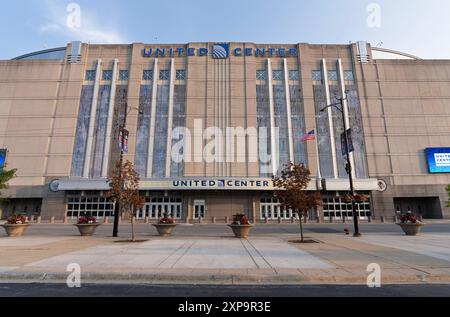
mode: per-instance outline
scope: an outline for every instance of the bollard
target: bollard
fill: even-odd
[[[68,224],[68,218],[66,215],[64,218],[64,224]]]
[[[370,216],[368,216],[368,223],[371,223],[372,221],[372,217]]]
[[[343,218],[343,223],[346,223],[346,217],[345,216],[341,217]]]
[[[109,220],[109,217],[107,216],[105,217],[104,218],[104,224],[108,224]]]
[[[308,218],[309,217],[305,216],[302,218],[304,219],[304,223],[307,224],[308,222]]]
[[[41,224],[41,218],[42,220],[41,216],[38,216],[37,219],[37,223],[40,224]]]
[[[385,223],[385,219],[384,216],[380,216],[380,221],[381,223]]]
[[[295,223],[295,217],[291,217],[291,223]]]
[[[265,223],[267,224],[269,222],[267,217],[266,219],[265,217]]]
[[[316,221],[317,223],[321,223],[321,218],[318,216],[316,219]]]
[[[395,216],[393,216],[393,222],[396,223],[397,221],[397,217]]]
[[[201,216],[199,219],[199,223],[201,224],[203,222],[203,218]]]
[[[214,215],[212,218],[212,223],[215,224],[216,222],[216,218]]]
[[[281,218],[282,217],[278,217],[278,222],[280,225],[282,221]]]
[[[229,222],[229,218],[227,215],[225,218],[225,223],[228,224]]]
[[[328,217],[331,219],[329,219],[331,224],[332,222],[333,224],[333,217],[332,216]]]
[[[53,216],[51,216],[50,221],[51,224],[54,224],[55,222],[55,217]]]
[[[145,224],[148,224],[149,222],[149,216],[146,216],[145,219]]]

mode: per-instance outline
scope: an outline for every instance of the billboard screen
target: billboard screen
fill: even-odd
[[[443,148],[426,148],[425,151],[428,165],[429,173],[450,173],[450,147]]]

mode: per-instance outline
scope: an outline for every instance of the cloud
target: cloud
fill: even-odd
[[[47,34],[53,34],[65,37],[68,41],[77,40],[92,43],[119,44],[129,42],[119,33],[114,25],[109,25],[101,24],[96,21],[102,21],[96,18],[94,14],[87,9],[86,6],[81,6],[76,3],[64,4],[59,3],[53,0],[47,0],[44,5],[47,17],[45,22],[39,26],[39,32]]]

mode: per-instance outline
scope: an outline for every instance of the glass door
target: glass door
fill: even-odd
[[[196,219],[205,218],[206,212],[206,205],[205,200],[195,200],[194,203],[194,213],[193,218]]]

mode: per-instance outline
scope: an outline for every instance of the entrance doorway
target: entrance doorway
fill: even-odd
[[[149,219],[158,219],[162,217],[167,213],[171,217],[177,219],[181,219],[182,215],[182,199],[173,197],[155,197],[150,199],[150,201],[145,203],[143,209],[139,210],[136,216],[137,219],[144,219],[145,217],[149,217]]]
[[[423,218],[434,219],[441,219],[443,218],[441,206],[439,197],[413,197],[409,198],[405,197],[394,197],[394,207],[396,212],[405,213],[409,211],[417,215],[421,215]]]
[[[293,215],[292,210],[282,207],[280,203],[277,198],[271,197],[265,197],[260,199],[260,219],[264,219],[275,220],[279,218],[284,219],[291,219]]]
[[[200,218],[204,219],[206,215],[206,204],[205,200],[194,200],[194,210],[193,219],[200,219]]]

